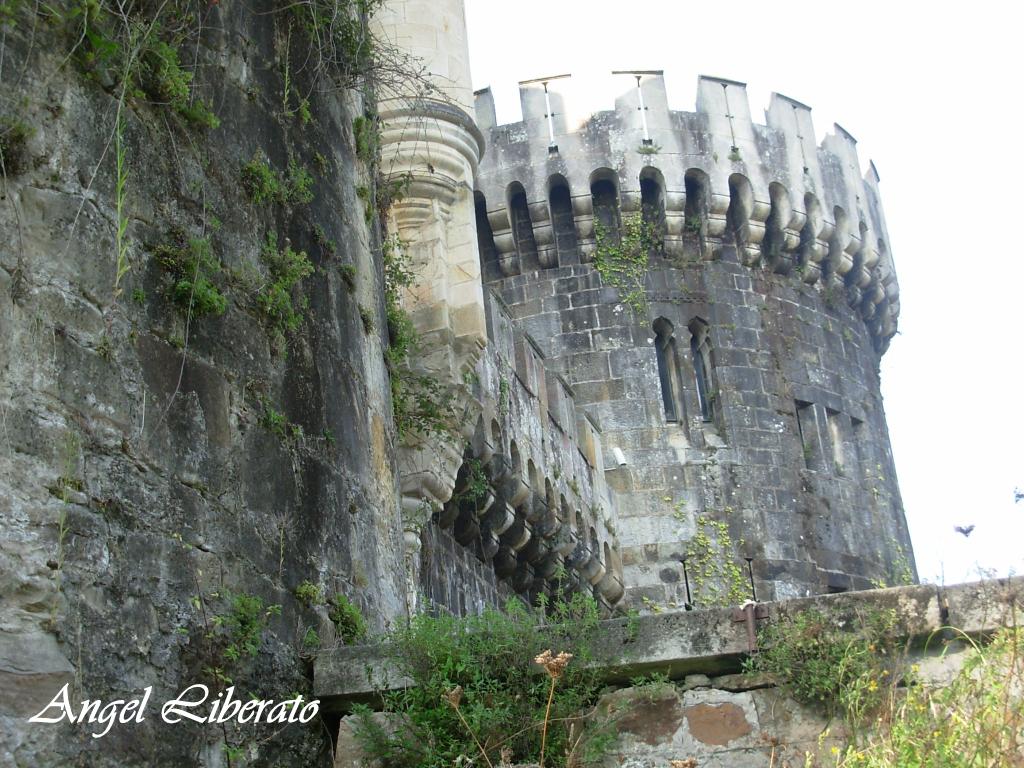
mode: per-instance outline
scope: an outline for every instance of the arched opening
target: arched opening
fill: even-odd
[[[663,254],[666,229],[664,193],[664,180],[659,170],[647,166],[641,171],[640,178],[641,202],[641,216],[646,229],[653,238],[650,256]]]
[[[520,257],[520,268],[525,271],[538,264],[536,243],[534,238],[532,222],[525,190],[519,182],[514,182],[508,186],[508,208],[510,213],[511,225],[514,242]]]
[[[502,441],[501,428],[497,419],[492,419],[491,424],[491,440],[493,451],[501,453],[502,448]]]
[[[713,384],[713,368],[708,324],[696,317],[690,324],[689,329],[691,333],[691,353],[695,376],[695,380],[701,417],[704,422],[711,422],[715,421],[717,406],[717,391]]]
[[[576,528],[576,517],[572,509],[568,503],[564,495],[560,495],[560,506],[559,506],[561,513],[560,518],[563,523],[573,530]]]
[[[549,181],[549,204],[554,238],[559,265],[579,263],[578,243],[572,206],[571,192],[568,183],[562,175],[554,175]]]
[[[699,169],[691,168],[686,171],[684,179],[685,193],[684,220],[684,233],[696,237],[704,238],[707,223],[710,191],[709,178],[706,173]]]
[[[492,229],[487,214],[487,207],[484,195],[477,190],[474,195],[477,234],[481,273],[485,280],[493,280],[502,277],[498,263],[498,251],[495,243]]]
[[[677,351],[673,324],[664,317],[660,317],[652,324],[655,335],[655,345],[665,418],[669,422],[684,421]]]
[[[598,231],[603,230],[604,236],[610,241],[615,243],[619,241],[621,223],[619,209],[618,193],[614,173],[608,169],[601,169],[593,174],[591,178],[591,193],[594,214],[595,226]]]

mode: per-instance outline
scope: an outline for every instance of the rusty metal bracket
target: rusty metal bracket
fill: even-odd
[[[756,621],[768,618],[768,611],[765,605],[749,601],[741,607],[734,609],[732,613],[732,618],[734,623],[745,623],[747,632],[748,648],[749,652],[753,652],[757,650],[756,630]]]

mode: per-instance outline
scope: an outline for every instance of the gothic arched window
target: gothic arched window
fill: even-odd
[[[698,399],[702,420],[706,422],[713,422],[715,418],[717,393],[713,385],[711,351],[708,325],[699,319],[695,319],[689,327],[691,334],[691,353],[695,376]]]
[[[680,380],[677,359],[676,341],[673,334],[674,329],[670,321],[662,317],[657,319],[652,326],[655,332],[655,346],[665,417],[668,422],[684,421],[680,385]]]

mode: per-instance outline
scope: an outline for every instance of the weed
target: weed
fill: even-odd
[[[472,504],[476,504],[484,500],[489,492],[490,486],[488,476],[482,461],[474,457],[469,457],[464,463],[464,471],[460,471],[459,476],[458,490],[453,496],[458,503],[464,501]]]
[[[325,257],[330,258],[336,254],[337,250],[337,246],[334,240],[330,239],[321,225],[315,224],[313,230],[314,241],[319,245]]]
[[[948,685],[941,687],[925,684],[908,686],[903,696],[888,696],[874,727],[861,742],[848,745],[837,758],[837,768],[889,768],[893,766],[919,766],[923,768],[965,768],[1018,765],[1024,753],[1024,632],[1018,626],[998,630],[988,646],[972,645],[959,672]]]
[[[284,191],[281,180],[278,175],[270,165],[265,155],[258,151],[249,162],[242,166],[241,175],[242,185],[254,203],[260,204],[264,202],[273,201],[283,202],[285,197]]]
[[[315,651],[319,649],[321,645],[321,640],[318,632],[314,628],[310,627],[307,630],[303,638],[302,644],[304,649]]]
[[[307,607],[312,607],[323,604],[324,600],[323,591],[321,587],[306,579],[293,591],[297,600]]]
[[[696,518],[696,532],[687,544],[686,557],[690,578],[694,586],[695,598],[703,607],[738,605],[748,597],[748,587],[741,569],[736,560],[736,546],[730,536],[727,523],[701,515]],[[724,511],[731,512],[728,506]]]
[[[260,425],[265,429],[283,440],[287,439],[288,433],[288,423],[287,419],[283,413],[275,409],[268,404],[264,403],[264,411],[260,418]]]
[[[182,68],[179,62],[177,48],[158,38],[159,26],[154,24],[149,36],[145,41],[139,57],[140,65],[139,80],[143,89],[155,102],[167,104],[190,123],[199,127],[214,129],[221,123],[202,99],[192,98],[192,73]]]
[[[358,310],[365,334],[372,334],[375,329],[374,313],[371,309],[363,305],[359,305]]]
[[[339,638],[347,645],[355,644],[366,637],[368,630],[366,623],[359,608],[350,601],[345,595],[338,593],[332,597],[328,611],[328,616],[334,625]]]
[[[154,254],[159,264],[172,279],[167,292],[168,297],[183,313],[198,317],[209,315],[221,316],[227,308],[227,299],[215,283],[222,271],[221,264],[215,255],[209,238],[191,238],[185,244],[183,235],[177,234],[175,244],[163,244],[154,248]]]
[[[300,165],[293,159],[289,161],[286,188],[286,202],[302,204],[309,204],[314,198],[312,190],[313,178],[306,168]]]
[[[303,304],[297,310],[292,299],[293,288],[303,279],[313,272],[313,266],[304,251],[295,252],[287,241],[283,250],[279,248],[276,233],[270,232],[261,251],[261,259],[270,272],[270,280],[260,289],[256,302],[264,314],[271,329],[283,336],[286,332],[295,330],[301,324]]]
[[[371,116],[357,116],[353,121],[353,132],[356,155],[367,167],[371,167],[375,164],[379,151],[379,132],[375,118]]]
[[[356,288],[356,278],[357,274],[356,267],[351,264],[343,264],[339,266],[339,273],[344,284],[349,292],[354,292]]]
[[[396,238],[390,238],[382,244],[382,258],[384,265],[385,306],[389,341],[386,358],[390,374],[392,400],[396,429],[400,439],[416,435],[425,436],[451,433],[454,416],[450,399],[446,397],[444,389],[435,378],[415,371],[409,365],[411,355],[420,347],[420,339],[412,320],[401,304],[402,292],[414,283],[414,278],[407,256]]]
[[[0,115],[0,167],[7,176],[14,176],[28,169],[27,143],[34,133],[34,129],[21,120]]]
[[[257,152],[250,161],[243,165],[241,171],[242,185],[254,203],[260,204],[272,201],[282,205],[297,204],[307,204],[313,200],[313,178],[306,168],[300,165],[292,158],[289,162],[287,173],[283,175],[271,166],[266,156],[261,152]]]
[[[747,671],[771,672],[780,676],[785,686],[798,701],[824,708],[830,716],[843,715],[851,726],[855,727],[880,709],[898,678],[898,646],[892,632],[898,621],[895,610],[873,612],[857,617],[856,623],[844,628],[837,626],[837,620],[811,608],[767,625],[760,630],[758,645],[762,650],[746,662]]]
[[[269,623],[270,617],[280,613],[280,605],[264,606],[262,599],[257,596],[242,594],[238,594],[228,597],[229,607],[227,612],[213,617],[212,625],[219,633],[224,643],[223,656],[227,661],[236,662],[244,656],[255,657],[259,651],[264,633]]]

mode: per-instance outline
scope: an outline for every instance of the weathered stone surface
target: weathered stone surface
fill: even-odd
[[[697,704],[687,707],[684,711],[690,733],[696,739],[704,744],[723,746],[751,732],[752,728],[741,708],[734,704],[728,702],[719,704]]]
[[[158,706],[194,682],[212,682],[210,668],[219,666],[243,694],[277,699],[310,688],[303,641],[310,629],[327,645],[335,640],[326,609],[297,601],[293,590],[307,579],[329,595],[345,592],[379,631],[406,613],[391,407],[382,333],[366,333],[358,305],[372,308],[378,329],[385,325],[379,306],[378,264],[355,187],[367,182],[351,143],[352,120],[364,110],[358,93],[325,92],[293,69],[291,83],[310,99],[311,125],[281,115],[286,42],[268,2],[245,8],[210,5],[182,63],[197,61],[196,93],[221,117],[221,127],[207,132],[183,121],[170,107],[131,95],[121,113],[128,184],[123,209],[129,270],[116,282],[113,120],[118,100],[68,55],[78,34],[51,24],[40,25],[31,8],[4,29],[0,116],[20,118],[34,129],[30,163],[0,181],[0,672],[0,764],[18,766],[224,765],[224,731],[217,726],[163,725]],[[155,252],[179,240],[207,238],[228,308],[222,316],[185,316],[170,297],[172,281]],[[152,707],[143,723],[115,726],[104,739],[92,739],[88,727],[28,724],[25,720],[70,681],[73,701],[135,697],[152,684]],[[308,255],[317,270],[289,294],[304,318],[283,349],[259,300],[272,278],[260,255],[270,237]],[[318,726],[294,726],[263,742],[271,729],[227,730],[230,744],[243,746],[248,759],[285,766],[321,764],[331,742]],[[309,171],[314,199],[309,205],[254,204],[241,183],[241,168],[260,152],[284,179],[291,161]],[[255,656],[223,657],[234,595],[258,598],[269,613]],[[355,291],[347,289],[344,268],[355,270]],[[276,431],[267,428],[271,412],[281,421]],[[291,56],[303,45],[293,34]]]

